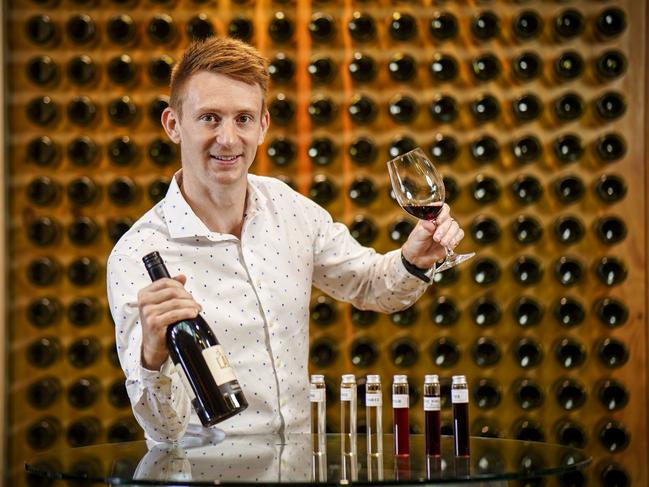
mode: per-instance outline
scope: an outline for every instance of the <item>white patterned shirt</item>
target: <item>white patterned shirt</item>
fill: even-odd
[[[172,180],[167,195],[136,222],[114,247],[107,263],[107,286],[110,309],[116,325],[117,348],[134,414],[148,438],[157,441],[176,441],[187,431],[202,428],[170,358],[157,372],[146,369],[141,364],[141,329],[137,301],[138,291],[151,283],[141,258],[152,251],[159,251],[171,275],[183,274],[187,276],[185,287],[202,307],[202,315],[213,329],[228,357],[249,404],[245,411],[217,425],[228,434],[309,433],[310,410],[308,370],[310,297],[312,285],[337,299],[350,302],[358,308],[392,312],[409,307],[425,291],[427,284],[407,272],[401,262],[399,250],[381,254],[358,243],[343,224],[334,222],[327,211],[275,178],[249,175],[246,206],[241,237],[210,231],[191,209],[180,191],[176,178],[181,176],[180,170]]]

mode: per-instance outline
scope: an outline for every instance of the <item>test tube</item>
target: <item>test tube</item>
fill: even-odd
[[[393,424],[394,426],[394,455],[409,455],[409,389],[406,375],[394,375],[392,389]]]
[[[383,474],[383,449],[382,410],[382,388],[379,375],[367,375],[366,382],[366,393],[365,397],[366,407],[367,443],[367,469],[368,481],[382,481],[384,477]]]
[[[341,412],[340,420],[341,440],[341,450],[343,454],[356,454],[357,413],[356,380],[354,374],[346,374],[342,376],[340,390]]]
[[[468,409],[469,403],[469,397],[468,386],[464,375],[454,375],[452,379],[451,393],[453,414],[455,456],[468,457],[470,453],[469,426],[469,413]]]
[[[424,405],[425,427],[425,445],[426,455],[437,456],[441,456],[441,428],[440,421],[441,399],[439,379],[437,375],[426,375],[424,383]]]
[[[311,375],[310,393],[311,415],[311,428],[313,447],[313,452],[318,454],[326,452],[326,395],[324,377],[323,375]]]

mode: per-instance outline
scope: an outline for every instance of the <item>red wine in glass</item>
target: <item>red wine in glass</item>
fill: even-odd
[[[419,219],[430,221],[434,220],[438,216],[441,211],[443,207],[443,203],[434,203],[430,205],[404,205],[403,208],[406,212]]]

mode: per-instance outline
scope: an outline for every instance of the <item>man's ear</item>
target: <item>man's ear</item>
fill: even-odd
[[[176,144],[179,144],[181,140],[180,133],[180,127],[179,120],[175,111],[171,107],[167,107],[162,113],[161,118],[161,122],[164,129],[166,133],[170,140]]]
[[[268,110],[265,110],[263,116],[262,114],[261,123],[261,130],[258,141],[258,145],[261,145],[264,141],[269,127],[270,121],[270,116]]]

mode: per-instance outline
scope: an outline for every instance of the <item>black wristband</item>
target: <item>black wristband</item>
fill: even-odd
[[[409,273],[427,283],[431,283],[431,279],[425,274],[431,269],[426,269],[420,268],[411,263],[404,257],[403,253],[401,253],[401,261],[405,268]]]

